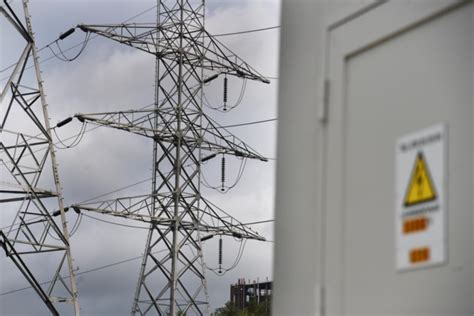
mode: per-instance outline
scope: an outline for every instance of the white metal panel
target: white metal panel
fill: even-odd
[[[284,316],[293,315],[313,315],[317,309],[318,291],[315,259],[317,255],[319,240],[318,230],[313,228],[320,221],[314,207],[318,200],[314,181],[317,177],[318,159],[318,126],[314,124],[317,116],[315,106],[319,97],[317,88],[320,60],[319,53],[322,48],[322,6],[318,1],[310,2],[306,0],[291,0],[282,2],[282,13],[280,69],[279,92],[278,118],[285,117],[278,124],[278,168],[276,188],[276,211],[274,267],[275,286],[272,295],[272,314]],[[300,63],[295,62],[295,55],[299,61],[305,61]],[[301,168],[290,168],[293,166],[301,166]],[[306,241],[312,241],[308,246]]]
[[[330,221],[336,220],[339,214],[331,209],[329,214],[320,211],[327,206],[320,194],[332,190],[326,184],[324,168],[320,168],[320,163],[327,159],[327,155],[321,157],[321,153],[335,152],[332,145],[327,146],[322,138],[328,130],[322,128],[326,123],[316,120],[325,116],[321,101],[323,97],[321,88],[327,73],[336,73],[338,78],[331,76],[330,89],[331,116],[328,123],[333,124],[334,104],[342,100],[334,93],[340,90],[338,81],[343,74],[344,67],[335,68],[320,62],[323,52],[327,51],[328,58],[338,54],[342,63],[348,51],[363,58],[362,50],[370,50],[379,45],[381,41],[394,36],[393,32],[404,32],[403,27],[410,26],[457,2],[445,0],[425,1],[393,1],[387,5],[400,3],[410,6],[407,14],[397,15],[385,4],[373,6],[374,1],[334,1],[282,0],[282,23],[280,64],[278,150],[275,243],[275,287],[273,305],[273,315],[321,315],[325,305],[318,306],[320,298],[326,297],[331,314],[342,314],[344,310],[338,300],[343,291],[331,286],[341,284],[341,279],[334,278],[327,285],[329,289],[321,288],[321,274],[340,271],[341,263],[336,260],[328,260],[326,270],[321,261],[324,246],[320,247],[325,238],[321,233],[325,227],[322,223],[326,215]],[[460,244],[463,234],[450,235],[451,243],[457,245],[455,258],[450,248],[449,269],[464,272],[468,276],[465,281],[466,288],[472,284],[470,275],[474,275],[474,259],[469,272],[469,264],[460,254],[473,252],[474,236],[471,231],[473,242]],[[450,162],[449,176],[453,177],[453,165],[459,181],[469,183],[474,176],[473,163]],[[459,149],[464,137],[471,136],[470,148],[474,148],[472,128],[456,131],[457,140],[449,145],[451,152],[454,147]],[[459,190],[462,186],[457,185],[455,198],[450,192],[451,201],[456,198],[456,207],[471,202],[458,198],[468,190],[473,197],[472,185]],[[459,220],[454,224],[451,218],[448,226],[465,231],[467,225],[474,228],[474,215],[472,219],[466,218],[459,224]],[[397,131],[393,133],[393,142],[401,135],[416,130],[420,124],[411,121],[405,132]],[[393,247],[387,249],[387,265],[391,264],[390,273],[395,271]],[[378,17],[380,24],[364,20],[371,14],[382,9],[386,12]],[[394,302],[405,301],[410,304],[420,297],[399,295],[394,297]],[[393,164],[378,175],[393,179]],[[386,107],[401,107],[404,112],[409,106],[390,100]],[[459,90],[472,89],[472,77],[459,86]],[[474,311],[474,291],[466,290],[467,297],[471,297],[471,311]],[[447,104],[457,104],[458,96],[451,100],[447,96],[440,99]],[[392,234],[394,244],[393,217],[392,222],[382,222]],[[358,287],[362,288],[374,281],[361,278]],[[474,111],[469,117],[453,114],[459,119],[474,121]],[[347,35],[343,41],[334,34],[341,30]],[[399,315],[414,315],[408,309],[398,310]],[[336,45],[347,45],[348,49],[333,51]],[[389,202],[393,197],[393,186],[385,198]],[[386,79],[380,75],[372,82],[379,83]],[[339,249],[330,249],[327,255],[340,253]],[[456,76],[450,72],[445,78],[448,82]],[[331,31],[329,36],[320,36],[328,27]],[[367,181],[364,176],[358,183],[360,187]],[[473,159],[472,149],[465,161]],[[384,108],[375,108],[376,117]],[[351,37],[355,40],[352,46],[347,44]],[[429,126],[434,122],[426,121],[422,126]],[[355,26],[365,22],[365,29]],[[371,301],[380,305],[375,295]],[[472,49],[462,53],[464,59]],[[357,67],[355,57],[350,66]],[[399,55],[397,60],[403,60],[407,56]],[[400,273],[401,279],[411,273]],[[443,302],[444,297],[438,297],[436,301]],[[382,293],[386,291],[386,287],[379,287]],[[419,3],[429,6],[420,9]],[[372,135],[377,138],[379,129]],[[471,205],[465,212],[473,211]],[[388,212],[393,215],[393,205]],[[379,158],[388,159],[383,153]],[[466,304],[464,295],[460,301]],[[399,113],[395,111],[393,115],[397,117]],[[338,240],[330,237],[330,242]],[[336,162],[338,157],[331,156]],[[414,85],[413,91],[419,89]],[[337,191],[341,188],[333,186]],[[331,47],[324,45],[330,43]]]
[[[473,295],[472,202],[472,128],[473,14],[472,3],[453,8],[453,2],[436,2],[388,3],[335,30],[330,42],[330,102],[326,152],[327,156],[326,197],[327,234],[325,271],[328,315],[471,315],[474,310],[470,299]],[[450,234],[449,243],[450,259],[448,266],[404,274],[395,273],[393,200],[395,191],[393,169],[395,156],[393,145],[399,136],[440,121],[448,121],[452,141],[449,146],[449,184]]]
[[[324,81],[323,57],[326,27],[344,24],[353,13],[372,6],[375,1],[334,1],[282,0],[282,20],[280,50],[280,73],[279,88],[278,161],[276,182],[276,208],[274,269],[275,287],[273,294],[273,315],[289,316],[310,315],[320,315],[323,307],[320,303],[324,296],[324,290],[321,286],[321,249],[323,237],[322,214],[319,210],[321,206],[322,165],[321,161],[323,153],[320,149],[323,133],[322,126],[317,119],[321,114],[320,102],[323,97],[320,87]]]

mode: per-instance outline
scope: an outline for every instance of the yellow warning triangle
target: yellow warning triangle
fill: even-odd
[[[426,161],[425,160],[422,152],[419,152],[417,156],[415,161],[406,193],[405,197],[404,206],[411,206],[416,204],[428,202],[436,199],[437,196]]]

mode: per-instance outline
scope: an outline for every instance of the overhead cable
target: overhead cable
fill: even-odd
[[[235,35],[251,33],[258,32],[280,28],[281,26],[277,25],[279,26],[275,26],[255,29],[226,33],[215,34],[212,36],[217,37],[230,36]],[[67,52],[73,49],[84,45],[84,42],[97,38],[100,35],[96,34],[87,39],[78,43],[68,48],[63,50],[63,52]],[[125,23],[150,11],[157,7],[155,4],[154,6],[141,12],[134,16],[122,22]],[[15,62],[0,71],[0,73],[4,72],[16,66],[17,63]],[[38,52],[40,52],[48,47],[52,44],[58,40],[54,40],[39,49],[38,48]],[[46,62],[56,57],[54,54],[40,61],[39,64]],[[275,80],[280,79],[277,77],[266,77],[266,78]],[[1,82],[9,78],[9,76],[0,79]],[[30,66],[26,68],[28,70],[34,66]]]
[[[129,228],[140,229],[149,229],[149,227],[124,224],[119,223],[105,220],[83,213],[82,214],[82,215],[95,220],[113,225],[125,227]]]
[[[143,256],[139,256],[127,259],[109,264],[102,266],[90,269],[82,272],[76,273],[76,276],[85,274],[93,272],[112,267],[132,261],[134,261],[142,258],[145,256],[141,255]],[[11,290],[6,292],[0,293],[0,296],[11,294],[29,289],[30,287],[24,287],[19,289]],[[242,243],[238,252],[239,254],[234,262],[231,267],[233,267],[238,264],[242,256],[243,251],[239,250],[242,248]],[[250,225],[276,221],[273,219],[266,220],[255,222],[246,223],[243,225]],[[88,215],[84,214],[84,216],[98,220],[98,219]],[[53,281],[48,281],[40,284],[41,285],[48,284]],[[163,252],[167,250],[161,250],[154,253]],[[275,241],[265,240],[268,242],[272,243]],[[66,280],[69,277],[65,277]],[[126,226],[131,226],[130,224]],[[115,223],[113,224],[117,224],[119,223]],[[118,225],[122,226],[122,224]],[[210,270],[212,271],[212,267]],[[138,227],[141,228],[143,227]]]
[[[235,124],[216,127],[214,129],[224,128],[228,128],[244,126],[252,125],[276,121],[279,119],[277,118],[270,118],[272,119],[268,119],[253,121],[247,122]]]
[[[270,30],[275,29],[282,27],[279,25],[276,26],[266,27],[254,29],[246,30],[242,31],[238,31],[229,33],[225,33],[215,34],[211,36],[216,37],[230,36],[243,34],[252,33]]]
[[[138,256],[120,261],[94,268],[81,272],[76,273],[76,277],[77,276],[105,269],[116,266],[122,264],[140,259],[144,257],[144,255],[140,256]],[[6,292],[0,293],[0,296],[11,294],[31,288],[32,287],[24,287],[19,289],[11,290]],[[40,285],[44,285],[53,282],[53,280],[52,280],[41,283],[40,284]],[[152,254],[154,254],[167,251],[166,249],[158,251],[157,251]],[[66,279],[70,277],[68,276],[64,277],[62,277],[62,279]]]
[[[96,34],[88,38],[87,38],[80,42],[66,49],[62,50],[62,52],[67,52],[73,49],[84,45],[85,42],[96,38],[100,35]],[[156,8],[158,6],[156,5],[153,6],[123,21],[122,23],[126,23]],[[43,46],[37,50],[38,53],[47,48],[51,45],[58,41],[56,39]],[[16,66],[17,63],[15,62],[0,71],[0,73],[4,72]],[[50,60],[56,57],[55,54],[48,56],[47,58],[40,61],[39,64]],[[0,81],[4,81],[10,77],[8,75],[7,77],[0,79]],[[33,65],[26,68],[27,69],[33,68]]]

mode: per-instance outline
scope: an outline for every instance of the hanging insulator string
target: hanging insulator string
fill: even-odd
[[[223,99],[224,105],[223,111],[227,111],[227,103],[228,87],[228,79],[226,75],[224,78],[224,88]]]
[[[221,161],[221,191],[225,191],[225,166],[226,162],[225,160],[225,156],[223,153]]]
[[[215,107],[211,105],[212,103],[207,97],[206,93],[203,90],[203,104],[211,109],[219,111],[224,113],[230,111],[234,109],[241,104],[242,101],[245,94],[246,89],[247,79],[243,79],[240,93],[235,103],[236,104],[230,105],[228,103],[228,80],[227,83],[227,98],[225,99],[226,103],[224,105],[224,101],[221,105]]]
[[[221,234],[219,241],[218,258],[218,262],[219,268],[218,273],[220,274],[222,273],[223,253],[223,243],[222,236]]]

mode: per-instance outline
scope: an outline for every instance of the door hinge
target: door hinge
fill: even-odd
[[[314,314],[319,316],[323,316],[326,314],[325,311],[325,290],[323,285],[317,283],[316,287],[316,291],[315,295],[316,297],[315,301]]]
[[[319,113],[319,120],[322,122],[327,122],[328,118],[329,99],[330,91],[330,84],[329,79],[325,79],[323,83],[322,90],[322,100]]]

